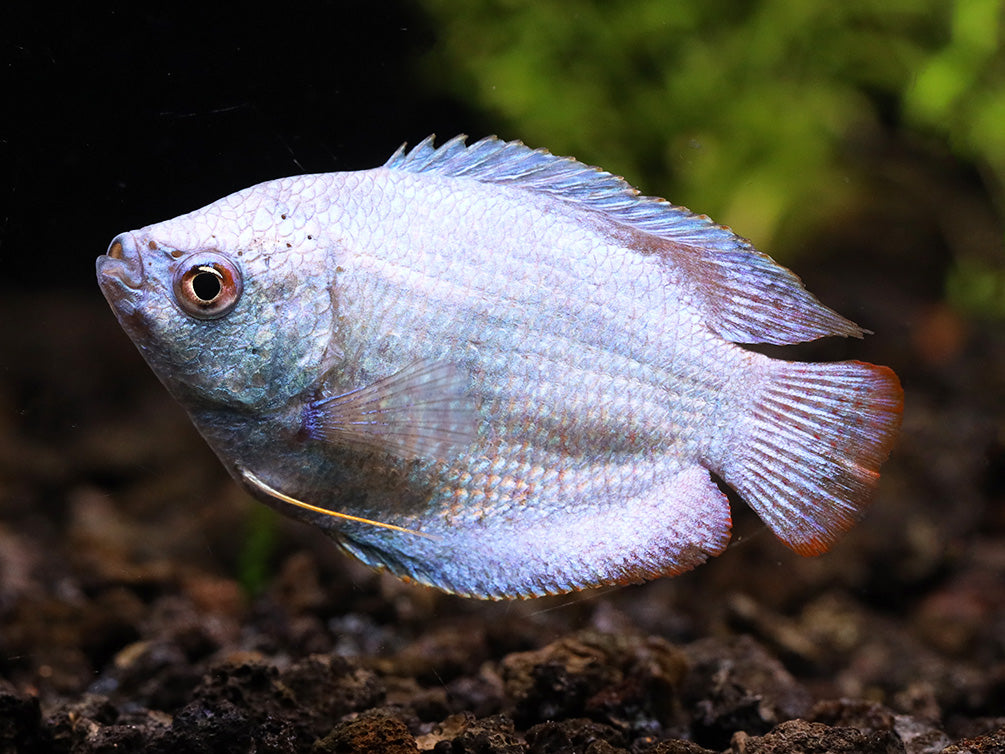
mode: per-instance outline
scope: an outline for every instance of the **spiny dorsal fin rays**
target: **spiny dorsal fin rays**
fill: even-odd
[[[599,168],[589,166],[570,157],[557,156],[544,149],[533,149],[518,141],[504,141],[495,137],[486,137],[469,146],[465,144],[466,135],[458,135],[438,148],[433,146],[434,136],[428,137],[408,152],[403,144],[385,164],[385,168],[415,173],[432,173],[456,177],[466,177],[489,183],[518,183],[525,188],[553,194],[562,194],[562,198],[581,201],[589,199],[604,203],[605,211],[612,211],[629,200],[636,201],[640,193],[623,179]]]
[[[643,196],[622,178],[569,157],[560,157],[542,149],[532,149],[520,142],[487,137],[467,146],[463,134],[436,148],[431,135],[408,152],[403,144],[383,166],[388,169],[466,178],[488,183],[505,184],[540,193],[602,215],[613,223],[647,234],[664,242],[648,250],[668,256],[671,265],[692,268],[699,283],[693,290],[712,330],[726,339],[740,343],[798,343],[830,335],[862,337],[864,330],[816,300],[796,275],[752,247],[746,239],[702,216],[659,198]]]
[[[247,469],[242,469],[240,472],[243,478],[254,488],[274,499],[316,513],[341,519],[410,534],[436,540],[435,536],[403,527],[373,520],[323,508],[298,500],[279,491],[267,484]]]

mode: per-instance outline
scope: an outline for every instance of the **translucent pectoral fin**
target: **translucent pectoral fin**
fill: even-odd
[[[450,362],[427,359],[418,361],[393,374],[345,394],[312,402],[303,409],[303,426],[309,437],[339,445],[386,452],[407,459],[427,458],[446,462],[475,439],[478,423],[477,406],[469,391],[469,378],[465,371]]]

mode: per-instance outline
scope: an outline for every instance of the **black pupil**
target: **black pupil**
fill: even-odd
[[[203,302],[210,302],[219,296],[222,290],[222,283],[219,274],[214,270],[202,269],[195,274],[191,281],[192,291],[199,300]]]

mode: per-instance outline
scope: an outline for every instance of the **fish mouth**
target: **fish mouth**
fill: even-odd
[[[99,284],[106,295],[111,298],[112,293],[116,288],[121,293],[141,291],[144,281],[142,260],[136,242],[131,233],[123,233],[113,239],[105,255],[98,257],[96,261],[96,267]]]

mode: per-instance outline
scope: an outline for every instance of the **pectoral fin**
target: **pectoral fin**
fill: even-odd
[[[450,362],[427,359],[418,361],[393,374],[345,394],[318,400],[307,405],[303,412],[303,428],[309,437],[339,445],[386,452],[408,460],[422,458],[446,461],[472,442],[477,432],[478,413],[476,404],[469,390],[469,377],[464,370]]]

